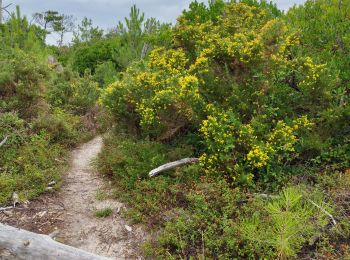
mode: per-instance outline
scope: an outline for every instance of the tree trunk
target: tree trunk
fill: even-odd
[[[62,47],[63,46],[64,32],[62,31],[61,30],[60,35],[59,46]]]
[[[143,48],[141,54],[141,59],[144,59],[146,57],[148,50],[149,52],[150,44],[146,42],[145,42],[143,46]],[[147,31],[148,34],[151,34],[153,29],[153,25],[154,21],[152,20],[151,20],[148,26]]]
[[[2,5],[3,1],[4,0],[0,0],[0,25],[2,24],[3,14],[2,16],[3,12]]]
[[[10,260],[14,259],[19,260],[44,260],[48,259],[63,260],[110,260],[112,259],[100,256],[69,246],[56,242],[49,236],[37,234],[23,230],[1,224],[0,225],[0,259],[5,260]]]

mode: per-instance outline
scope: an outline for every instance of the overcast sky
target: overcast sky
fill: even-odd
[[[124,19],[124,17],[129,15],[130,7],[135,3],[147,17],[154,17],[162,21],[175,23],[176,17],[186,8],[187,8],[191,0],[3,0],[3,6],[13,2],[13,7],[9,10],[14,10],[14,5],[20,5],[22,13],[30,17],[36,12],[41,12],[49,10],[53,10],[72,15],[77,18],[78,23],[85,16],[93,20],[93,24],[105,29],[109,29],[116,26],[118,22]],[[286,10],[293,5],[302,3],[305,0],[275,0],[279,8]],[[55,41],[52,38],[50,42]]]

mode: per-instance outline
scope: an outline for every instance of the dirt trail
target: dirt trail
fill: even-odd
[[[124,205],[112,199],[106,199],[106,183],[96,173],[90,162],[98,155],[102,147],[102,137],[96,137],[96,138],[72,151],[72,159],[71,166],[68,172],[64,177],[64,182],[60,192],[45,195],[37,200],[24,205],[12,212],[7,212],[0,215],[0,222],[26,229],[38,233],[49,234],[56,230],[57,233],[56,240],[63,243],[97,254],[115,259],[141,259],[139,249],[140,243],[145,239],[145,234],[141,227],[129,226],[125,220],[120,216],[120,212]],[[105,218],[96,218],[95,211],[109,208],[113,211],[112,215]]]
[[[63,218],[64,220],[59,231],[58,239],[65,243],[97,254],[111,257],[117,259],[138,259],[137,243],[143,236],[141,228],[132,228],[131,232],[126,222],[118,214],[123,205],[116,201],[108,199],[100,200],[96,198],[99,191],[103,190],[105,184],[101,178],[97,176],[90,162],[98,155],[102,147],[102,137],[96,137],[96,138],[74,150],[72,154],[72,162],[71,167],[65,179],[65,182],[59,194],[65,207]],[[105,218],[98,218],[93,214],[98,210],[100,210],[108,208],[113,210],[112,216]]]

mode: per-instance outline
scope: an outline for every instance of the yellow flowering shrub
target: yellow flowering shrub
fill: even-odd
[[[125,117],[125,113],[131,117],[137,115],[140,125],[146,132],[158,135],[171,130],[173,128],[190,123],[196,120],[203,104],[203,99],[200,93],[200,80],[197,72],[205,65],[205,61],[198,61],[190,69],[186,69],[189,65],[189,61],[182,49],[174,50],[167,50],[163,48],[158,48],[151,52],[148,60],[129,68],[123,75],[120,80],[106,88],[101,98],[101,102],[112,110],[116,116]]]
[[[250,62],[269,62],[268,58],[274,55],[278,55],[285,60],[288,54],[283,52],[288,46],[298,43],[293,34],[288,32],[286,25],[280,20],[274,19],[263,9],[243,3],[232,3],[225,6],[224,14],[217,18],[216,23],[211,20],[196,23],[187,20],[182,17],[179,18],[179,22],[176,27],[174,36],[176,45],[185,46],[192,53],[197,53],[196,57],[205,58],[212,60],[219,59],[223,59],[229,63],[237,69],[239,63],[246,64]]]
[[[268,151],[264,151],[266,150],[262,147],[255,145],[254,145],[247,155],[247,160],[250,164],[251,165],[256,168],[261,168],[268,165],[270,158],[268,155]]]
[[[272,169],[293,162],[298,158],[300,150],[300,134],[311,126],[309,121],[301,115],[309,115],[313,118],[318,113],[317,106],[322,105],[330,91],[322,81],[328,77],[327,66],[318,62],[315,58],[301,55],[299,46],[303,44],[299,31],[293,29],[286,21],[271,13],[271,9],[244,2],[220,4],[211,14],[205,11],[206,5],[192,4],[202,15],[185,11],[172,31],[172,45],[168,48],[154,48],[144,60],[130,66],[126,72],[120,74],[118,80],[103,91],[101,102],[112,111],[115,116],[135,123],[138,130],[160,140],[169,133],[174,133],[180,129],[190,129],[192,135],[198,130],[204,142],[193,141],[196,150],[201,153],[200,162],[207,173],[221,174],[230,176],[236,180],[252,180],[271,174]],[[280,173],[275,169],[275,175]]]
[[[214,18],[200,20],[197,16],[188,18],[186,13],[178,19],[178,23],[174,30],[174,43],[175,47],[183,49],[190,61],[190,70],[198,73],[199,80],[202,86],[201,92],[209,102],[218,102],[227,109],[234,108],[241,116],[253,113],[258,110],[262,114],[270,113],[270,111],[262,110],[259,104],[267,102],[270,98],[263,95],[272,92],[276,92],[284,98],[288,93],[298,88],[298,81],[302,80],[298,74],[303,71],[300,60],[295,55],[294,50],[300,43],[298,32],[292,30],[288,27],[286,22],[271,15],[268,10],[244,3],[228,3],[223,9],[223,14]]]
[[[204,107],[210,103],[219,103],[230,108],[234,102],[234,109],[241,114],[252,113],[266,97],[262,95],[268,91],[277,76],[271,71],[278,67],[290,68],[289,64],[290,48],[299,43],[295,34],[290,32],[285,24],[280,20],[274,19],[265,9],[243,3],[231,3],[221,6],[224,14],[205,19],[198,17],[192,17],[188,20],[185,14],[179,18],[173,34],[174,49],[157,48],[152,51],[146,59],[129,67],[125,73],[121,73],[118,81],[110,85],[102,94],[101,102],[111,110],[116,117],[127,119],[134,118],[144,131],[158,136],[183,126],[193,124],[197,126],[205,118]],[[232,90],[232,83],[240,86]],[[251,78],[259,79],[252,83]]]
[[[315,90],[315,89],[320,78],[324,72],[325,70],[326,65],[324,64],[316,64],[311,57],[306,57],[303,64],[304,74],[305,74],[304,78],[300,83],[300,87],[303,89],[310,89]]]
[[[207,174],[219,174],[228,175],[234,180],[242,180],[242,174],[246,175],[259,176],[268,174],[267,169],[278,165],[282,165],[298,156],[297,149],[297,145],[299,141],[299,134],[301,131],[308,130],[312,125],[306,117],[301,117],[289,123],[279,120],[273,128],[264,133],[258,133],[252,124],[242,124],[237,118],[232,111],[224,112],[216,112],[201,123],[200,131],[206,145],[206,151],[200,156],[200,161]],[[247,180],[247,176],[243,179]]]

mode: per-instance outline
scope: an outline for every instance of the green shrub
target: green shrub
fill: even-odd
[[[73,72],[68,70],[61,74],[57,74],[48,89],[47,97],[50,103],[57,107],[61,107],[73,112],[73,113],[82,115],[88,112],[88,110],[92,108],[96,105],[100,90],[99,91],[98,83],[94,81],[94,80],[90,73],[86,73],[81,77]]]
[[[96,216],[94,217],[101,218],[106,218],[112,215],[113,214],[113,210],[110,208],[104,208],[106,209],[96,210],[94,214]]]
[[[72,87],[72,83],[78,76],[73,72],[67,68],[68,69],[65,69],[63,73],[61,73],[55,74],[50,85],[48,86],[48,90],[46,96],[46,97],[50,104],[56,107],[69,107],[71,103],[72,98],[74,94],[74,88]]]
[[[79,133],[79,128],[81,125],[81,120],[79,116],[75,116],[57,108],[52,113],[40,115],[32,124],[32,129],[37,132],[45,131],[48,135],[50,139],[51,143],[60,143],[65,145],[70,146],[78,142],[82,133]]]
[[[73,96],[71,101],[72,107],[73,105],[74,110],[81,114],[82,114],[86,113],[89,108],[91,108],[95,106],[99,96],[99,92],[98,83],[93,80],[93,78],[90,74],[86,74],[82,77],[72,83],[73,91]]]
[[[75,70],[79,72],[80,75],[84,75],[85,71],[88,70],[94,73],[98,65],[105,62],[113,62],[115,69],[119,68],[120,66],[114,59],[120,45],[118,39],[112,39],[104,39],[98,40],[90,44],[80,44],[74,52],[71,60],[72,66]]]
[[[242,251],[255,252],[256,256],[262,257],[271,247],[274,253],[270,257],[277,257],[280,259],[286,259],[291,257],[295,257],[307,243],[314,243],[313,238],[317,236],[330,221],[328,216],[321,210],[312,203],[326,207],[329,212],[328,206],[324,203],[321,195],[316,193],[307,194],[299,187],[291,187],[283,190],[278,198],[274,199],[266,204],[258,211],[255,210],[251,217],[244,216],[241,220],[240,228],[242,236],[246,243]],[[269,257],[267,254],[265,257]]]
[[[129,190],[135,189],[135,183],[140,180],[148,178],[148,172],[165,162],[165,153],[164,146],[158,143],[147,141],[135,141],[131,139],[121,137],[117,138],[114,136],[110,136],[104,141],[105,147],[99,157],[100,158],[99,169],[102,174],[111,175],[120,182],[121,186]]]
[[[18,114],[9,112],[7,113],[0,113],[0,139],[3,140],[7,137],[6,143],[0,148],[2,151],[0,154],[0,159],[1,157],[0,164],[2,169],[8,165],[12,164],[11,165],[16,168],[13,163],[18,155],[18,148],[26,142],[27,138],[27,133],[26,124],[24,120],[19,118]]]
[[[38,56],[40,52],[44,52],[45,38],[47,32],[38,26],[33,23],[29,22],[26,16],[21,15],[20,7],[16,5],[16,10],[6,22],[1,24],[0,31],[0,39],[1,37],[0,48],[1,52],[5,49],[12,49],[19,48],[31,52],[37,53]]]
[[[109,62],[105,62],[98,65],[97,66],[95,70],[94,76],[93,76],[95,81],[98,82],[101,87],[105,87],[114,82],[117,80],[117,72],[114,65],[111,61],[107,61]]]
[[[46,88],[45,84],[49,77],[49,72],[48,68],[41,58],[33,54],[27,53],[18,49],[12,49],[5,53],[1,53],[0,57],[4,61],[0,63],[0,99],[1,111],[8,111],[15,110],[19,111],[20,115],[27,118],[34,117],[40,112],[46,109],[46,106],[44,98]]]
[[[321,156],[325,149],[341,146],[348,140],[349,130],[345,122],[349,122],[349,98],[346,81],[342,78],[340,71],[347,68],[347,63],[343,61],[340,68],[328,63],[326,57],[330,57],[334,63],[339,54],[339,46],[335,48],[337,53],[332,54],[330,46],[337,34],[330,28],[316,28],[325,18],[317,15],[321,6],[327,9],[326,13],[330,18],[338,12],[347,24],[348,19],[344,15],[349,6],[345,4],[340,11],[335,4],[320,0],[316,2],[306,2],[305,7],[293,8],[287,16],[293,20],[284,19],[282,13],[272,4],[245,1],[225,3],[216,1],[207,6],[195,2],[179,17],[179,21],[172,32],[173,45],[166,48],[156,48],[142,61],[131,65],[117,80],[102,91],[101,102],[115,117],[117,122],[127,122],[144,136],[159,140],[173,139],[183,129],[190,129],[193,135],[198,131],[209,130],[209,137],[204,136],[204,143],[199,139],[192,143],[199,149],[203,149],[202,162],[207,171],[229,175],[238,183],[253,185],[260,181],[275,188],[275,182],[283,183],[289,177],[283,172],[278,172],[283,168],[288,168],[287,172],[296,172],[292,168]],[[330,44],[322,50],[322,58],[318,58],[318,51],[311,46],[317,39],[317,29],[333,32],[323,39]],[[293,130],[293,123],[301,118],[306,118],[315,125],[312,132],[306,133],[307,126],[299,126],[298,130]],[[343,41],[343,52],[347,45],[345,27],[331,20],[331,24],[340,29],[337,42]],[[251,140],[240,140],[239,132],[248,130],[252,128]],[[308,28],[309,21],[306,10],[310,10],[313,17],[318,20]],[[280,133],[287,130],[292,132],[284,136]],[[278,140],[269,141],[273,133]],[[305,31],[296,32],[292,25]],[[299,12],[304,20],[297,19]]]
[[[2,189],[0,191],[0,204],[6,203],[11,197],[13,192],[17,192],[22,200],[33,198],[44,192],[46,188],[51,181],[59,181],[58,161],[57,160],[63,156],[63,151],[62,147],[56,144],[51,144],[48,136],[44,131],[37,134],[27,135],[27,132],[21,135],[19,144],[15,141],[14,136],[9,136],[9,142],[2,147],[0,149],[4,151],[1,156],[2,158],[1,163],[0,180]]]
[[[239,212],[237,205],[242,198],[242,193],[237,190],[233,190],[223,181],[213,183],[204,181],[195,186],[185,195],[187,200],[187,206],[183,209],[179,208],[175,208],[170,218],[165,224],[164,228],[155,242],[156,247],[152,254],[161,257],[165,257],[172,256],[173,259],[184,258],[204,258],[213,259],[217,258],[224,259],[232,259],[232,257],[237,256],[238,246],[238,239],[235,225],[234,218]]]

